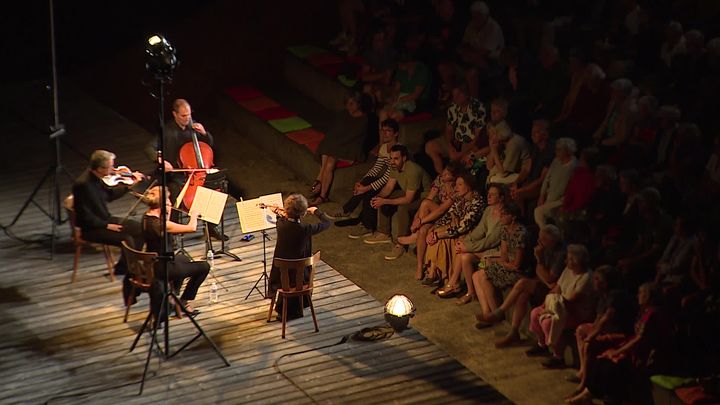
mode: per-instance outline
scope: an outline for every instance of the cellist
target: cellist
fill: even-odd
[[[164,130],[165,170],[170,171],[174,169],[182,168],[180,161],[180,151],[183,146],[192,142],[193,134],[196,134],[198,141],[207,144],[212,148],[214,145],[214,138],[204,127],[201,123],[192,121],[192,110],[190,105],[186,99],[175,99],[172,105],[172,110],[173,120],[165,123]],[[167,185],[171,193],[171,201],[175,202],[176,199],[186,181],[187,177],[185,173],[167,173]],[[227,240],[226,235],[221,235],[216,226],[210,226],[210,235],[217,239],[223,238]]]

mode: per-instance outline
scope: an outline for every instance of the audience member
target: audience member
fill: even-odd
[[[543,227],[546,223],[548,219],[554,218],[556,210],[563,204],[563,197],[567,185],[574,171],[578,161],[574,155],[576,151],[576,143],[570,138],[559,138],[555,144],[555,158],[549,168],[543,181],[534,215],[535,222],[538,227]]]

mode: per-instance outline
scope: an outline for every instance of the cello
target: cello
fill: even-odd
[[[202,141],[198,140],[196,132],[192,128],[193,122],[191,118],[189,124],[192,135],[192,141],[185,144],[179,149],[179,161],[182,168],[189,169],[206,169],[213,166],[214,153],[210,145]],[[204,185],[207,175],[207,171],[190,171],[185,185],[183,189],[182,202],[188,211],[191,207],[196,193],[197,187]]]

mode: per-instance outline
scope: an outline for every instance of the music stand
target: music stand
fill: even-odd
[[[236,203],[241,227],[243,233],[261,232],[263,245],[263,272],[250,290],[245,298],[246,301],[253,291],[257,291],[264,298],[268,299],[268,279],[266,249],[266,241],[270,239],[266,231],[276,227],[276,219],[274,214],[268,214],[268,206],[280,207],[283,205],[281,193],[276,193],[263,196],[250,200],[242,200]],[[258,286],[261,281],[263,282],[263,291],[259,290]]]

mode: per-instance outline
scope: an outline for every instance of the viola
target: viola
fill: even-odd
[[[198,140],[197,135],[192,128],[193,123],[191,118],[189,125],[192,131],[192,141],[185,144],[180,148],[179,155],[179,161],[182,168],[187,169],[205,169],[214,166],[214,154],[210,145],[204,142]],[[184,206],[189,210],[192,206],[197,188],[204,185],[207,175],[207,171],[190,171],[184,189],[182,201]]]
[[[110,174],[102,178],[102,181],[107,185],[111,187],[116,186],[120,184],[124,184],[130,186],[136,182],[135,177],[132,171],[129,167],[125,166],[120,166],[113,168]]]

